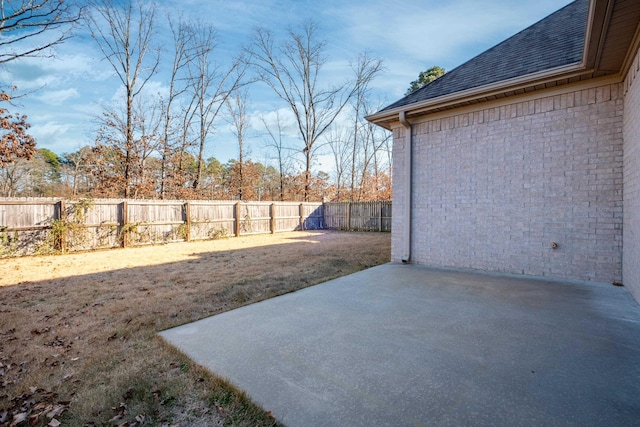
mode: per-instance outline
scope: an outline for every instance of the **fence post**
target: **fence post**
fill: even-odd
[[[299,208],[299,216],[300,230],[303,231],[304,231],[304,203],[300,203]]]
[[[381,232],[382,232],[382,218],[383,202],[379,201],[381,202],[377,202],[379,214],[379,226],[378,231]]]
[[[191,240],[191,218],[190,207],[190,203],[188,200],[185,204],[186,225],[186,229],[185,238],[186,242],[190,242]]]
[[[59,227],[60,232],[58,244],[59,244],[59,249],[62,253],[66,252],[66,237],[67,232],[66,227],[66,204],[64,200],[59,201],[59,217],[58,219],[61,223],[61,227]]]
[[[275,234],[276,230],[277,223],[276,220],[276,207],[275,203],[271,203],[270,208],[270,228],[271,234]]]
[[[347,227],[346,231],[352,231],[351,220],[351,202],[347,202],[347,213],[346,211],[347,219]]]
[[[235,220],[234,227],[235,237],[240,237],[241,224],[241,220],[240,215],[241,217],[241,211],[240,202],[237,202],[234,206],[234,212]]]
[[[129,236],[129,230],[127,229],[128,219],[128,204],[126,200],[121,203],[122,215],[122,221],[121,230],[122,236],[122,247],[125,248],[127,247]]]

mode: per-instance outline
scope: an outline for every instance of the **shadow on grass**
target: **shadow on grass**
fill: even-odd
[[[274,425],[274,420],[241,393],[219,378],[209,374],[157,337],[158,331],[316,284],[386,262],[389,258],[389,234],[320,232],[286,239],[287,243],[228,250],[193,253],[189,259],[155,265],[114,268],[107,271],[0,287],[0,354],[3,370],[0,379],[5,385],[0,391],[0,414],[16,412],[17,398],[30,392],[32,387],[55,393],[57,401],[70,403],[61,420],[75,425],[113,423],[164,424],[213,425],[223,422],[234,425]],[[122,250],[122,254],[139,254],[135,248]],[[31,408],[40,403],[35,399]],[[102,251],[90,254],[100,256]]]

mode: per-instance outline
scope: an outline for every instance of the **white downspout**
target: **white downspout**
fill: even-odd
[[[412,125],[407,119],[404,111],[399,111],[399,120],[405,129],[405,178],[403,184],[403,192],[405,196],[404,222],[403,237],[404,246],[403,250],[403,254],[401,259],[402,263],[410,263],[411,259],[411,247],[412,217],[411,211],[412,201],[412,147],[413,143],[412,138]]]

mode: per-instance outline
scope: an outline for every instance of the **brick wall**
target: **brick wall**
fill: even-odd
[[[460,268],[469,268],[541,276],[610,282],[622,280],[622,159],[623,85],[607,84],[596,88],[591,87],[560,94],[545,95],[509,104],[483,104],[483,108],[445,116],[414,124],[413,227],[412,260],[417,263]],[[398,261],[400,223],[404,195],[396,192],[400,187],[404,166],[398,162],[404,150],[404,128],[395,128],[394,134],[394,210],[392,260]]]
[[[623,242],[624,246],[623,257],[623,283],[640,303],[640,53],[637,53],[625,82],[626,93],[625,100],[624,137],[624,213]]]

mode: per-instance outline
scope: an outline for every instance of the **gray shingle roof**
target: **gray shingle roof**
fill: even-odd
[[[446,95],[558,67],[577,63],[582,60],[588,5],[588,0],[577,0],[490,49],[452,70],[433,82],[386,107],[382,111],[388,110]]]

